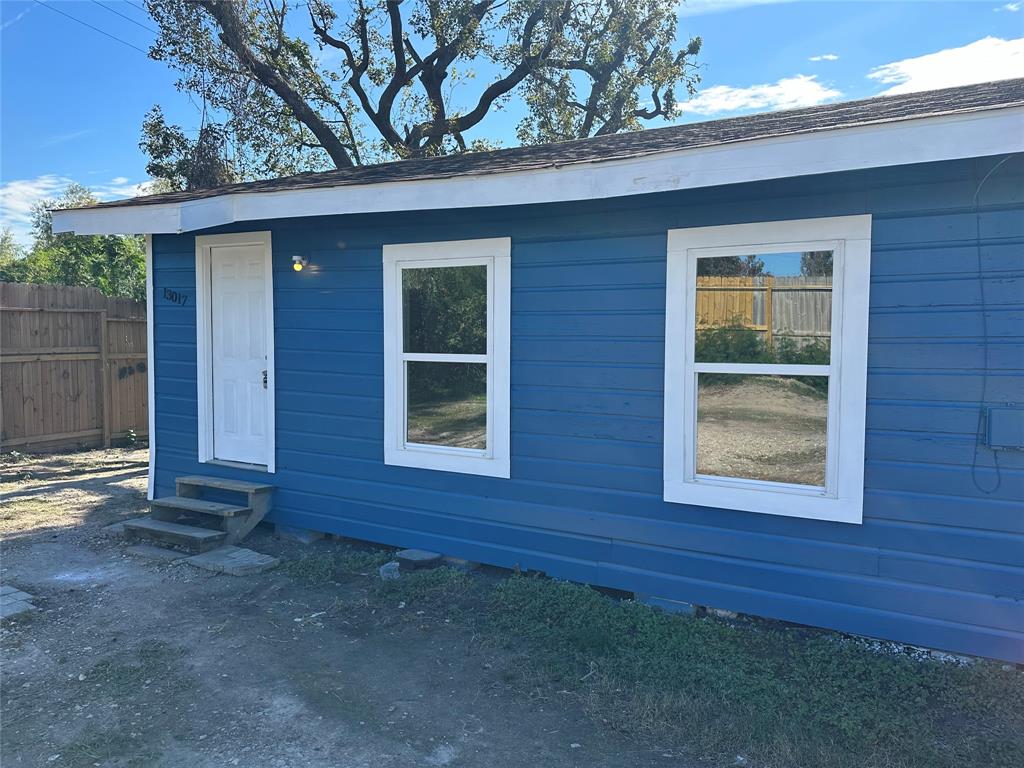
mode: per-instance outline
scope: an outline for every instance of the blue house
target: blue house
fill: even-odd
[[[954,651],[1024,663],[1024,79],[687,125],[550,145],[400,162],[132,199],[54,213],[55,231],[146,234],[149,256],[151,493],[156,509],[221,516],[229,543],[252,527],[230,519],[257,510],[273,523],[445,554],[648,595]],[[174,522],[164,514],[146,533],[188,540],[225,533]],[[234,506],[195,498],[208,489],[245,491],[248,501]]]

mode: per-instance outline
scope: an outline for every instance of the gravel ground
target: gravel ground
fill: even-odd
[[[134,556],[106,525],[145,513],[145,450],[111,450],[38,458],[5,456],[0,469],[1,580],[33,595],[40,611],[5,622],[0,637],[3,660],[1,759],[3,766],[146,766],[202,768],[208,766],[338,767],[479,766],[681,767],[686,763],[654,744],[640,744],[595,727],[571,694],[511,686],[516,658],[480,644],[472,634],[447,622],[444,607],[418,612],[413,605],[382,606],[368,597],[372,578],[355,578],[339,584],[305,585],[283,570],[242,578],[212,574],[183,563],[160,563]],[[259,528],[246,545],[288,559],[343,546],[329,539],[307,547],[281,542]]]
[[[698,473],[710,475],[745,478],[821,486],[825,481],[827,399],[794,380],[757,377],[761,381],[748,379],[741,384],[713,385],[701,388],[698,413]]]

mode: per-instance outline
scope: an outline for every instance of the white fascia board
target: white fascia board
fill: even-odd
[[[625,160],[580,163],[526,171],[261,193],[240,193],[178,203],[61,211],[53,211],[54,231],[84,234],[171,233],[192,231],[237,222],[313,216],[548,203],[618,197],[835,172],[1004,154],[1024,151],[1024,106],[866,125],[657,153]]]

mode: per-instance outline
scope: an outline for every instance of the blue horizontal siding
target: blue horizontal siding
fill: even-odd
[[[1024,399],[1024,164],[1009,162],[986,183],[979,210],[973,210],[974,190],[992,162],[981,159],[595,202],[380,217],[374,215],[261,222],[233,229],[271,229],[274,240],[277,423],[274,521],[405,546],[420,546],[499,565],[541,569],[558,576],[806,623],[1024,662],[1024,454],[1004,452],[999,458],[975,443],[982,392],[992,404]],[[864,213],[874,214],[864,524],[856,526],[665,503],[661,500],[666,232],[669,228]],[[512,236],[512,477],[509,481],[383,465],[382,243]],[[195,297],[193,236],[156,236],[154,246],[157,457],[157,492],[170,493],[175,475],[197,472],[247,478],[252,472],[196,464],[195,307],[160,300],[164,287]],[[296,275],[288,256],[307,253],[312,267]]]

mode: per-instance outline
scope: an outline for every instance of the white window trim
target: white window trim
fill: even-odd
[[[384,288],[384,464],[506,478],[510,477],[510,362],[511,238],[493,238],[457,241],[385,245],[383,249]],[[487,350],[485,355],[450,355],[403,353],[402,268],[488,265]],[[407,443],[406,438],[406,396],[405,361],[423,360],[442,361],[447,358],[452,362],[487,362],[487,450],[478,450]]]
[[[779,515],[852,523],[862,522],[870,260],[871,215],[850,216],[669,230],[666,281],[664,496],[666,501]],[[696,281],[696,258],[743,253],[799,251],[833,249],[832,352],[830,366],[784,366],[752,364],[694,364]],[[826,479],[826,489],[755,480],[700,476],[695,473],[696,399],[696,373],[709,369],[731,373],[830,374]]]
[[[251,232],[200,236],[195,237],[196,260],[197,396],[198,462],[221,464],[271,473],[276,473],[276,430],[275,359],[272,245],[270,231]],[[213,247],[250,245],[262,247],[265,261],[265,281],[267,365],[267,465],[248,464],[219,460],[215,457],[214,442],[212,331],[212,251]]]

